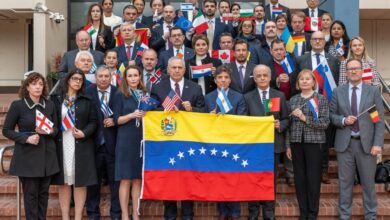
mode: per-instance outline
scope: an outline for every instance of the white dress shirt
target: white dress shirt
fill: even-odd
[[[312,66],[312,70],[316,69],[317,65],[318,66],[316,57],[316,53],[313,51],[311,51],[311,56]],[[325,51],[324,50],[318,54],[320,54],[320,59],[321,63],[326,63]]]
[[[183,78],[178,82],[177,82],[179,85],[180,92],[180,96],[182,96],[183,92],[184,84],[184,78]],[[170,82],[171,88],[174,92],[175,90],[175,84],[177,83],[170,78]]]
[[[267,91],[266,95],[266,99],[269,99],[269,93],[270,87],[269,87],[265,90],[263,90],[259,88],[257,88],[262,102],[263,104],[265,100],[262,100],[263,92],[263,91]]]
[[[111,87],[110,85],[107,89],[103,90],[104,89],[99,89],[97,86],[97,88],[99,100],[101,100],[102,94],[101,90],[102,91],[105,91],[105,102],[108,103],[110,98],[111,88]]]

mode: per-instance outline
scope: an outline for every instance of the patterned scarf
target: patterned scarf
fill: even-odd
[[[69,108],[74,119],[75,115],[75,104],[76,96],[69,97],[67,94],[64,99],[63,103],[68,110]]]

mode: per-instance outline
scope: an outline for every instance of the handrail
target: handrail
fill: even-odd
[[[14,150],[15,146],[13,145],[8,145],[10,146],[1,147],[0,150],[0,175],[4,175],[8,173],[9,172],[5,170],[4,165],[4,158],[5,152],[9,151],[10,150]],[[21,179],[17,178],[16,193],[17,206],[16,219],[19,220],[21,219],[21,193],[20,180]]]
[[[386,82],[380,74],[378,72],[378,77],[381,84],[382,84],[382,88],[384,89],[386,93],[390,94],[390,89]]]

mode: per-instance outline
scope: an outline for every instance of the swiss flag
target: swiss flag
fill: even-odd
[[[212,58],[220,59],[224,65],[225,64],[230,63],[235,61],[234,54],[233,50],[212,50],[211,53]]]

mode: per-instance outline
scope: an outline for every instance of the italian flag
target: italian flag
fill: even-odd
[[[255,18],[253,13],[253,9],[240,9],[240,21],[245,20],[254,20]]]
[[[208,27],[208,23],[200,10],[199,11],[193,22],[193,26],[196,33],[202,33],[206,31],[207,31]]]
[[[87,25],[82,29],[85,30],[91,37],[95,32],[96,34],[96,29],[94,29],[92,23]]]

